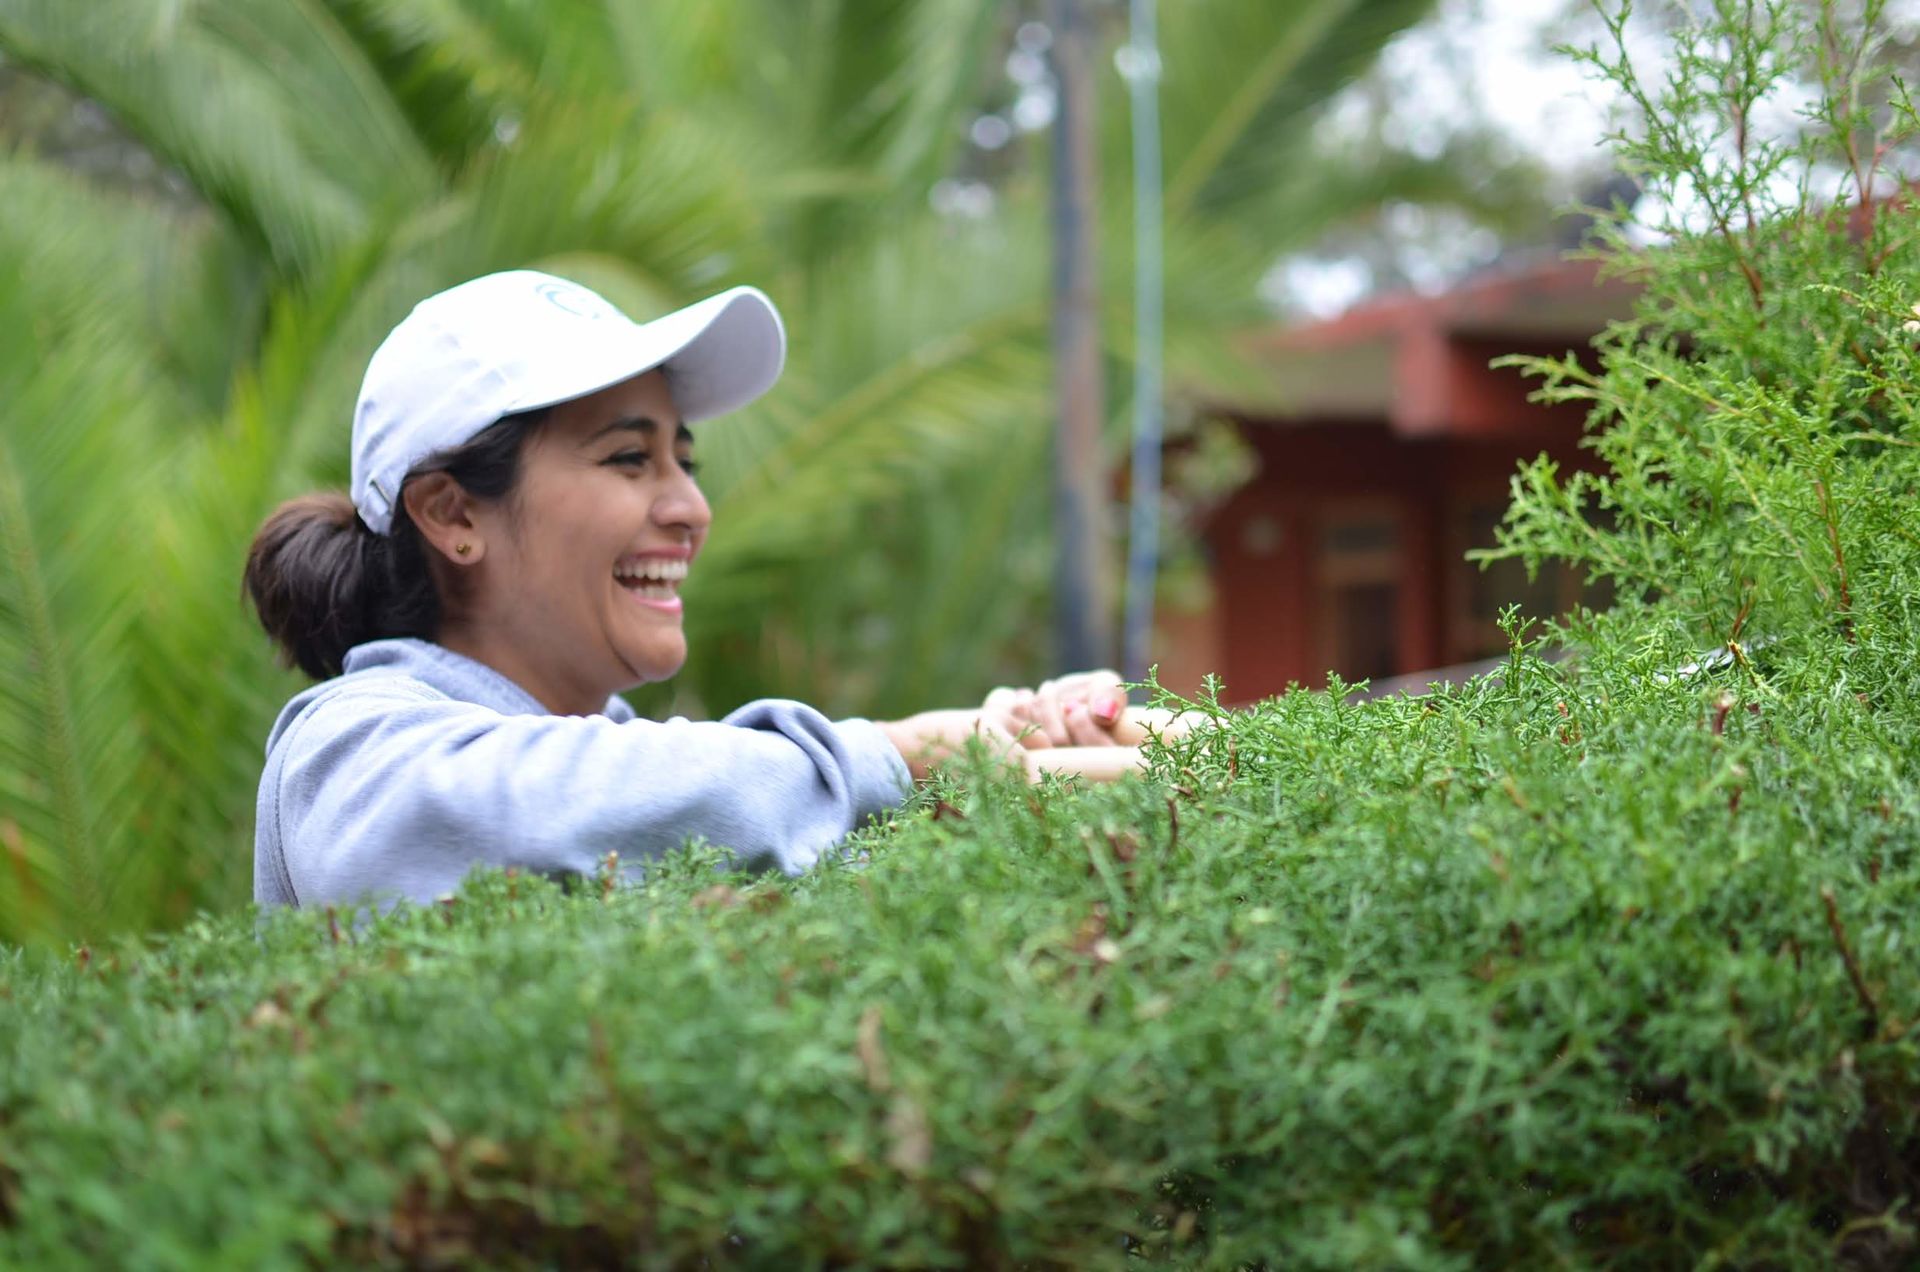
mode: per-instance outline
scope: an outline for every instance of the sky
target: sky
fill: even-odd
[[[1421,105],[1416,112],[1434,120],[1449,115],[1457,84],[1467,89],[1479,110],[1520,146],[1559,166],[1590,165],[1605,130],[1612,93],[1586,80],[1566,57],[1553,51],[1554,44],[1593,39],[1598,26],[1575,7],[1553,0],[1441,0],[1433,18],[1403,33],[1383,51],[1380,73]]]

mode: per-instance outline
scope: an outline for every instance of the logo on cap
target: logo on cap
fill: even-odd
[[[597,319],[612,316],[618,312],[603,299],[582,287],[562,281],[552,281],[540,285],[536,290],[538,296],[565,312],[582,318]]]

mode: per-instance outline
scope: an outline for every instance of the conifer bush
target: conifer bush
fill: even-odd
[[[1609,48],[1585,56],[1639,94],[1653,124],[1621,139],[1669,233],[1643,250],[1618,213],[1602,247],[1649,284],[1641,313],[1601,341],[1598,367],[1535,361],[1546,395],[1586,399],[1611,476],[1563,478],[1545,463],[1521,471],[1501,552],[1573,560],[1617,581],[1618,606],[1544,628],[1510,615],[1511,655],[1497,674],[1459,688],[1361,703],[1300,691],[1232,713],[1203,698],[1213,725],[1153,748],[1147,778],[1099,788],[1018,786],[982,767],[958,772],[797,880],[729,875],[720,851],[695,844],[631,888],[484,874],[435,907],[205,917],[180,934],[65,956],[0,951],[0,1267],[655,1266],[1758,1267],[1911,1267],[1920,1257],[1920,670],[1920,437],[1912,405],[1920,218],[1880,167],[1905,152],[1913,113],[1837,8],[1723,1],[1678,43],[1673,76],[1650,88]],[[1759,140],[1756,107],[1803,84],[1820,103],[1794,131]]]

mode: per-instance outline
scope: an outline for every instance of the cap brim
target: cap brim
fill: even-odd
[[[657,368],[665,369],[676,408],[685,423],[719,416],[752,402],[776,383],[784,366],[785,342],[783,325],[772,302],[756,287],[738,286],[647,323],[623,324],[593,349],[580,349],[567,366],[553,368],[554,380],[533,385],[516,401],[515,410],[531,410],[582,397]]]

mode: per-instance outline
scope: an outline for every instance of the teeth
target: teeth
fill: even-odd
[[[632,580],[654,580],[672,583],[685,579],[688,572],[688,564],[685,560],[647,559],[647,560],[623,562],[613,567],[616,577]]]

